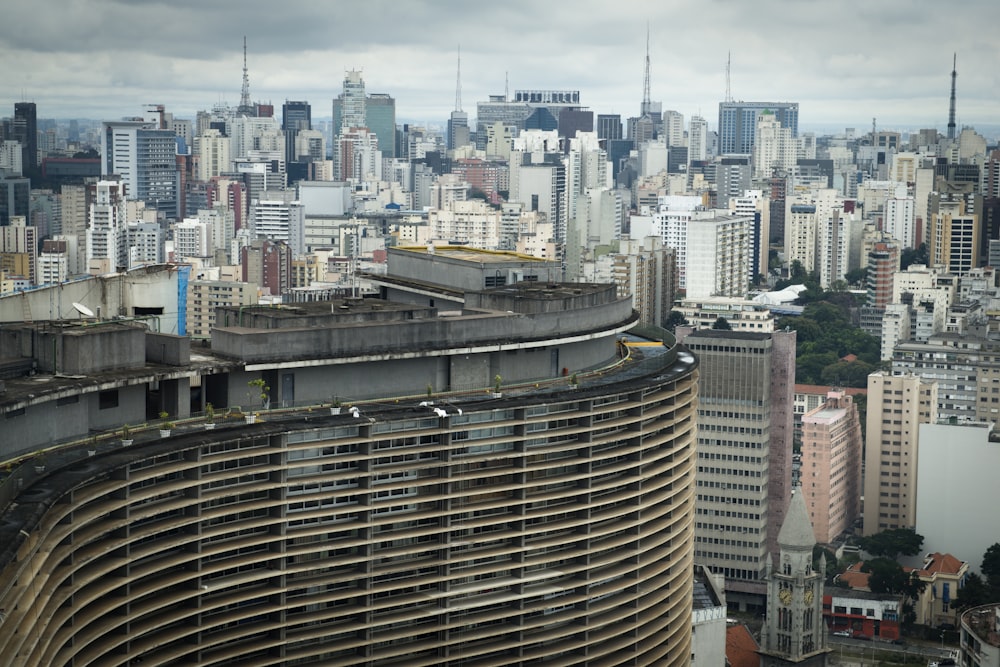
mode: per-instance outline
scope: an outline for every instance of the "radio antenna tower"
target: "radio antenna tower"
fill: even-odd
[[[953,55],[953,70],[951,74],[951,89],[949,115],[947,130],[947,139],[954,140],[956,136],[956,103],[957,53]]]
[[[725,102],[730,103],[733,101],[731,93],[731,52],[727,52],[726,75],[726,81]]]
[[[247,63],[247,45],[246,36],[243,37],[243,74],[241,96],[238,111],[242,113],[250,114],[253,110],[253,106],[250,99],[249,86],[249,79]]]
[[[461,96],[461,65],[460,44],[458,47],[457,67],[456,88],[455,111],[462,111]]]
[[[650,77],[650,48],[649,50],[650,38],[649,25],[647,21],[647,35],[645,61],[643,95],[641,110],[641,115],[647,115],[650,113],[651,105]]]

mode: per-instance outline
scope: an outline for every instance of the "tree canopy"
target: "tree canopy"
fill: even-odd
[[[775,324],[776,329],[794,329],[797,336],[796,383],[834,385],[849,387],[866,387],[867,375],[877,369],[880,362],[880,340],[853,325],[850,313],[854,298],[848,293],[837,293],[829,292],[824,299],[807,303],[800,317],[781,317]],[[857,358],[843,359],[850,354]]]
[[[723,317],[719,316],[712,325],[712,329],[717,330],[731,330],[732,328],[728,320]]]
[[[871,591],[875,593],[903,594],[915,599],[919,593],[921,583],[917,577],[904,571],[901,565],[895,561],[887,558],[877,558],[864,562],[860,571],[870,573],[868,585]]]
[[[900,555],[912,556],[920,553],[923,544],[924,538],[911,529],[902,528],[898,529],[889,529],[867,537],[859,537],[857,541],[859,546],[866,552],[877,558],[885,558],[893,561]]]

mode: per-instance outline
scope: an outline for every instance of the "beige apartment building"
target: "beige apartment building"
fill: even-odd
[[[257,286],[251,283],[230,281],[197,281],[190,281],[187,297],[187,312],[188,334],[191,338],[209,339],[216,322],[216,309],[221,306],[244,306],[256,304],[258,300]]]
[[[831,543],[860,516],[861,509],[860,494],[862,486],[862,457],[863,445],[858,411],[852,397],[841,391],[829,391],[824,403],[802,416],[802,454],[801,485],[817,541],[821,543]]]
[[[881,371],[868,375],[868,408],[866,424],[867,445],[865,452],[864,509],[864,535],[870,535],[887,529],[900,528],[914,528],[916,521],[916,501],[918,425],[922,423],[932,423],[937,416],[938,388],[936,382],[929,382],[916,375],[893,375]]]

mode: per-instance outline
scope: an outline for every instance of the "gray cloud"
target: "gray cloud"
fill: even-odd
[[[288,0],[284,2],[177,0],[167,2],[126,0],[7,0],[0,30],[0,110],[23,98],[38,102],[40,116],[110,118],[133,114],[145,103],[162,103],[182,117],[221,101],[236,103],[240,93],[243,34],[248,38],[252,97],[261,101],[310,100],[316,116],[326,116],[347,68],[362,68],[369,91],[393,94],[399,118],[442,121],[454,104],[456,47],[462,45],[462,107],[474,114],[475,102],[502,91],[508,75],[511,89],[534,88],[579,89],[583,102],[596,112],[637,113],[642,91],[647,19],[650,28],[652,98],[689,116],[700,112],[713,125],[725,88],[726,53],[732,52],[731,87],[736,99],[800,101],[802,122],[866,127],[875,116],[881,125],[943,126],[946,121],[952,52],[959,52],[958,111],[962,124],[995,123],[1000,78],[992,65],[1000,60],[1000,42],[971,27],[995,25],[1000,13],[996,0],[964,0],[946,10],[928,0],[847,0],[837,3],[791,0],[677,0],[669,3],[581,0],[572,4],[513,0],[501,4],[446,0],[364,2]]]

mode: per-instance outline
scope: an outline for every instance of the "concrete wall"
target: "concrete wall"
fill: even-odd
[[[513,343],[522,340],[557,337],[577,332],[600,330],[628,322],[632,315],[630,302],[626,300],[583,309],[524,317],[519,315],[488,314],[372,325],[306,329],[249,331],[245,329],[215,329],[211,348],[218,354],[252,363],[299,359],[317,359],[441,349],[456,341],[463,345],[498,343]]]
[[[176,366],[183,366],[190,363],[190,338],[169,334],[157,334],[150,332],[145,336],[145,357],[146,361]]]
[[[389,275],[429,283],[444,283],[450,287],[466,291],[484,290],[486,277],[500,275],[507,278],[507,284],[513,284],[518,276],[535,276],[540,283],[562,280],[559,263],[519,258],[514,255],[504,255],[482,252],[483,261],[470,260],[470,250],[464,247],[460,251],[462,258],[450,256],[447,250],[438,247],[433,254],[425,252],[390,248],[388,252]],[[441,276],[448,276],[446,281],[441,280]]]
[[[998,540],[996,508],[1000,506],[1000,489],[996,482],[996,474],[1000,467],[1000,443],[988,440],[989,427],[982,425],[938,424],[919,424],[918,452],[916,475],[916,532],[924,536],[923,551],[949,553],[962,560],[969,562],[970,570],[979,573],[983,555],[988,547]]]
[[[67,439],[87,437],[88,433],[118,429],[123,423],[138,424],[146,421],[145,385],[117,388],[117,406],[101,408],[100,394],[96,392],[76,394],[75,400],[71,397],[26,407],[23,413],[8,413],[5,418],[0,417],[0,457],[14,457]]]
[[[73,303],[81,303],[102,318],[134,315],[136,307],[162,310],[164,315],[158,318],[154,327],[165,333],[177,333],[178,273],[174,265],[158,265],[136,269],[125,273],[86,278],[31,290],[22,293],[0,297],[0,322],[24,322],[26,304],[33,320],[80,320],[80,314],[73,308]]]
[[[562,376],[562,369],[566,368],[567,375],[608,362],[614,358],[616,347],[614,337],[608,336],[601,339],[545,348],[504,351],[409,359],[375,360],[359,364],[309,366],[249,372],[238,371],[225,376],[227,399],[215,394],[211,399],[216,408],[239,406],[245,410],[262,408],[257,389],[248,387],[249,380],[263,377],[270,388],[271,407],[322,403],[337,397],[344,403],[370,399],[403,396],[424,397],[428,383],[432,385],[434,393],[445,391],[485,391],[493,386],[495,375],[500,374],[504,385]],[[283,389],[288,386],[283,375],[291,375],[294,397],[287,396]]]
[[[86,375],[118,370],[138,368],[145,364],[145,329],[128,325],[110,324],[102,324],[89,327],[74,326],[67,328],[40,329],[36,331],[35,356],[40,371],[44,372],[74,375]]]

